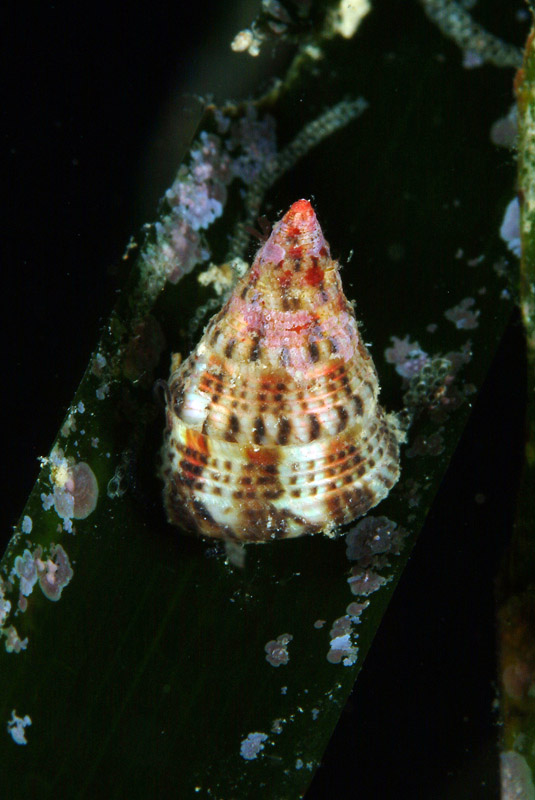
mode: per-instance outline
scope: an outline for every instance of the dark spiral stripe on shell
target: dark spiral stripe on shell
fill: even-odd
[[[259,340],[258,338],[255,338],[252,343],[250,350],[249,357],[249,361],[254,362],[259,359],[261,350]]]
[[[253,427],[253,439],[255,444],[259,445],[263,442],[265,435],[265,427],[263,419],[260,417],[256,417]]]
[[[319,438],[321,431],[321,426],[320,422],[318,418],[315,414],[309,414],[309,432],[310,440],[315,440]]]
[[[341,433],[346,427],[348,423],[349,418],[349,414],[347,410],[344,406],[336,406],[336,412],[338,416],[338,420],[337,433]]]
[[[318,345],[316,342],[309,342],[308,348],[311,361],[314,363],[318,362],[320,357],[320,353]]]
[[[288,441],[292,429],[292,425],[289,419],[285,417],[281,417],[279,421],[278,426],[277,441],[279,445],[286,445]]]

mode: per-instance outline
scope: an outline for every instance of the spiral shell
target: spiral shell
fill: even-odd
[[[195,350],[170,376],[161,472],[164,483],[164,501],[169,521],[190,531],[221,539],[260,542],[320,532],[331,534],[337,527],[364,514],[386,496],[399,477],[398,432],[394,418],[386,416],[377,400],[379,389],[375,366],[359,335],[353,310],[343,293],[337,262],[333,261],[311,204],[305,199],[295,202],[259,250],[252,266],[236,286],[226,305],[212,318]]]

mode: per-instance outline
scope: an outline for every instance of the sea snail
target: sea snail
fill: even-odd
[[[294,203],[259,250],[251,267],[236,285],[224,307],[211,319],[196,349],[169,377],[161,473],[164,483],[164,501],[169,521],[191,532],[228,540],[262,542],[320,532],[331,534],[340,525],[361,516],[383,499],[399,478],[399,433],[394,415],[386,415],[378,402],[379,384],[374,364],[359,334],[353,308],[344,295],[337,262],[333,260],[310,201],[302,199]]]

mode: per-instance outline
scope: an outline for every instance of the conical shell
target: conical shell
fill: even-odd
[[[397,429],[377,402],[379,388],[375,366],[359,334],[353,310],[343,293],[337,262],[333,261],[310,202],[299,199],[276,226],[221,311],[213,317],[195,351],[170,375],[165,438],[162,454],[165,505],[169,522],[209,537],[258,542],[319,532],[331,533],[338,526],[364,514],[384,498],[400,476]]]

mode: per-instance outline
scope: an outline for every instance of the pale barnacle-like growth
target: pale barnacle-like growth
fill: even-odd
[[[0,628],[3,626],[11,610],[11,602],[5,598],[5,586],[4,582],[0,578]]]
[[[497,146],[506,148],[512,150],[516,149],[518,137],[518,109],[516,103],[513,103],[506,114],[498,119],[491,125],[490,132],[490,140]]]
[[[474,298],[468,297],[462,299],[459,304],[445,311],[444,316],[450,321],[454,323],[457,329],[462,330],[470,330],[478,327],[479,310],[471,308],[476,304]]]
[[[63,588],[67,586],[74,574],[67,554],[60,544],[51,545],[49,556],[45,562],[37,557],[36,562],[39,578],[39,584],[44,594],[49,600],[56,601],[60,599]]]
[[[69,478],[65,488],[73,496],[73,518],[81,520],[86,518],[95,510],[98,499],[98,485],[96,477],[87,463],[80,462],[73,465],[69,470]]]
[[[521,257],[521,244],[520,221],[520,206],[517,196],[507,205],[500,229],[500,236],[512,253],[519,258]]]
[[[222,310],[212,319],[196,349],[170,376],[161,474],[165,484],[164,499],[169,521],[188,530],[218,538],[261,542],[319,532],[331,535],[336,527],[363,515],[386,496],[399,477],[398,432],[396,420],[385,415],[377,400],[379,390],[376,370],[360,336],[352,307],[343,294],[337,263],[332,258],[310,202],[299,199],[276,226]]]
[[[85,519],[95,510],[98,500],[98,483],[95,475],[90,466],[84,462],[72,463],[72,459],[65,458],[62,449],[56,447],[52,452],[49,460],[51,465],[51,476],[53,483],[53,496],[42,495],[44,508],[54,505],[58,515],[64,520],[64,526],[66,530],[72,530],[72,519]]]
[[[264,743],[268,738],[267,734],[260,732],[252,732],[254,733],[249,733],[247,737],[243,739],[240,745],[240,755],[246,760],[254,760],[264,748]]]
[[[207,259],[210,255],[201,237],[201,232],[206,229],[222,214],[227,195],[227,186],[233,176],[230,168],[231,160],[217,135],[202,131],[190,152],[189,164],[182,165],[173,184],[164,195],[168,210],[154,226],[155,242],[148,245],[143,255],[148,277],[154,284],[149,292],[157,293],[160,287],[160,281],[175,283],[185,274],[191,271],[196,264]]]
[[[21,745],[25,745],[28,743],[26,737],[24,729],[31,725],[32,721],[29,715],[22,717],[18,716],[14,708],[11,713],[11,717],[7,724],[7,730],[16,744]]]
[[[365,562],[367,564],[372,563],[373,556],[384,553],[400,554],[406,533],[403,529],[398,529],[397,523],[383,516],[378,517],[368,516],[362,520],[349,531],[346,537],[346,553],[348,560]]]
[[[26,515],[25,515],[22,522],[21,528],[22,532],[26,534],[30,534],[32,530],[33,526],[33,522],[30,516]]]
[[[275,667],[288,664],[289,659],[288,646],[294,637],[290,634],[281,634],[276,640],[272,640],[265,645],[264,649],[266,653],[266,659],[268,663]]]
[[[18,654],[23,650],[26,650],[28,643],[28,637],[21,639],[15,627],[12,625],[7,628],[2,630],[3,635],[5,635],[6,639],[5,646],[6,652]]]
[[[397,555],[401,552],[407,532],[404,528],[398,528],[397,523],[383,516],[377,517],[370,515],[360,521],[346,536],[346,554],[348,559],[357,563],[352,568],[348,579],[349,588],[354,595],[363,596],[368,596],[378,590],[391,579],[376,572],[389,566],[389,554]]]
[[[520,753],[514,750],[501,751],[500,758],[501,795],[502,800],[518,800],[525,798],[528,800],[535,798],[535,786],[531,769],[527,759]]]
[[[267,113],[260,119],[254,105],[248,103],[243,117],[232,123],[226,145],[228,151],[233,154],[230,166],[231,171],[234,177],[239,178],[248,186],[255,180],[263,169],[269,169],[270,165],[274,165],[277,154],[276,124],[273,116]]]
[[[358,28],[363,18],[368,14],[371,9],[370,0],[340,0],[338,6],[334,7],[328,17],[327,26],[332,34],[336,34],[348,39],[354,35]]]
[[[428,354],[422,349],[417,341],[411,342],[408,335],[401,339],[395,336],[390,337],[393,343],[393,346],[385,350],[385,357],[387,362],[395,365],[396,372],[404,378],[408,379],[412,378],[420,372],[429,359]]]
[[[14,566],[14,573],[19,578],[20,584],[20,591],[22,595],[26,597],[30,595],[38,578],[37,570],[34,556],[29,549],[25,549],[23,555],[15,557]]]
[[[176,283],[196,266],[210,257],[210,251],[202,235],[223,213],[227,197],[227,188],[231,181],[238,178],[249,184],[276,153],[275,122],[269,114],[259,119],[255,106],[247,104],[243,118],[232,121],[216,109],[214,116],[220,133],[227,134],[226,140],[214,133],[202,131],[190,151],[189,163],[182,165],[173,184],[165,194],[166,211],[154,227],[155,242],[149,243],[143,254],[149,294],[156,295],[164,281]]]
[[[345,666],[351,666],[356,662],[358,655],[358,648],[352,638],[352,633],[354,638],[358,638],[354,632],[353,625],[359,620],[346,615],[335,620],[330,631],[330,635],[329,650],[327,654],[327,659],[330,663],[335,664],[341,663]]]

